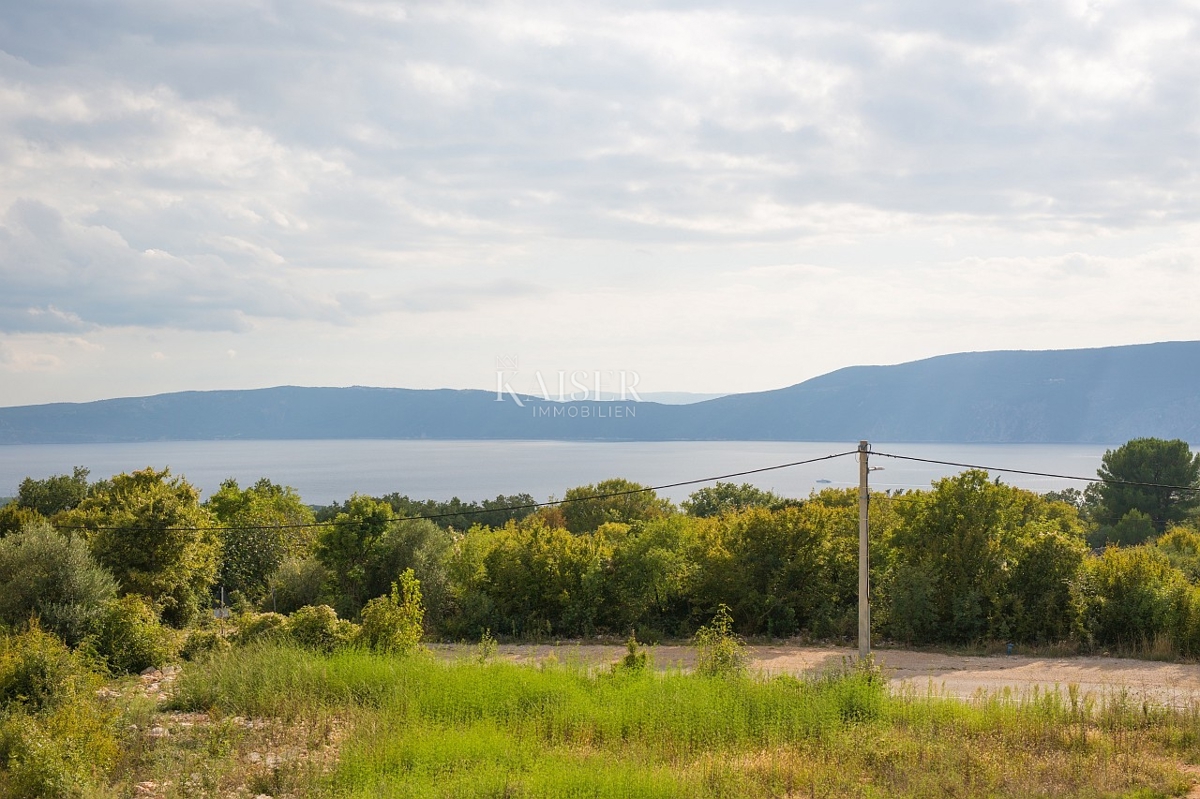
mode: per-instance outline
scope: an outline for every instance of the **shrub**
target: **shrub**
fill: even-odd
[[[328,570],[315,558],[286,558],[268,582],[268,592],[260,603],[260,608],[283,614],[290,614],[306,606],[314,606],[319,604],[323,588],[329,577]]]
[[[732,630],[732,619],[728,607],[721,603],[711,623],[698,629],[694,637],[694,644],[697,650],[697,659],[696,672],[704,676],[719,677],[737,676],[745,673],[748,661],[744,643]]]
[[[84,541],[80,537],[70,538],[62,535],[45,522],[25,526],[21,532],[0,540],[0,584],[5,588],[0,593],[0,621],[15,628],[36,614],[44,628],[53,631],[71,645],[79,643],[95,623],[105,603],[115,596],[117,588],[114,578],[93,560]]]
[[[14,799],[41,799],[87,795],[99,789],[116,758],[115,714],[101,703],[94,692],[100,678],[88,668],[82,656],[69,650],[59,639],[34,625],[19,635],[0,639],[0,730],[0,795]]]
[[[217,630],[210,628],[206,629],[194,629],[188,635],[180,651],[180,655],[187,660],[194,660],[207,654],[226,651],[232,647],[229,640]]]
[[[362,611],[361,637],[369,647],[376,651],[408,653],[419,645],[423,632],[423,622],[424,612],[419,581],[415,577],[412,569],[407,569],[401,574],[398,582],[392,583],[391,595],[373,598]]]
[[[288,621],[286,617],[277,613],[249,613],[236,617],[235,621],[237,628],[235,635],[236,643],[244,645],[255,641],[276,640],[286,637],[288,630]]]
[[[640,650],[640,646],[635,636],[631,634],[626,643],[627,652],[618,663],[613,664],[613,673],[642,673],[648,668],[648,656],[646,652]]]
[[[0,794],[7,799],[62,799],[103,794],[105,777],[116,761],[118,746],[114,726],[114,715],[93,698],[79,697],[44,714],[15,713],[0,719]]]
[[[1173,568],[1164,554],[1157,550],[1145,547],[1108,547],[1100,557],[1087,561],[1085,591],[1087,599],[1087,616],[1089,630],[1099,644],[1143,647],[1168,631],[1178,586],[1184,581],[1182,574]]]
[[[106,604],[100,616],[93,644],[97,652],[106,662],[110,671],[115,674],[136,673],[152,666],[160,667],[174,654],[174,635],[161,625],[156,614],[145,598],[135,595],[128,595]]]
[[[481,635],[480,641],[476,650],[476,659],[481,665],[494,659],[498,651],[498,643],[491,633],[490,629],[485,629]]]
[[[333,608],[326,605],[302,607],[288,618],[288,629],[293,639],[302,646],[324,652],[329,652],[348,645],[354,641],[358,632],[356,626],[345,620],[339,619]]]
[[[15,704],[35,712],[87,689],[90,685],[92,677],[77,655],[55,636],[42,630],[35,622],[27,631],[0,639],[0,710]]]
[[[44,517],[36,511],[13,502],[0,506],[0,539],[19,532],[28,525],[47,521]]]

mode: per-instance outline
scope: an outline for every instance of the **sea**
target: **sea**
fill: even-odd
[[[395,492],[417,499],[473,501],[526,492],[539,501],[561,498],[568,489],[616,477],[663,488],[658,493],[677,502],[717,478],[731,482],[747,482],[785,496],[804,497],[822,488],[858,486],[857,454],[857,442],[610,442],[365,440],[274,440],[270,441],[205,441],[93,444],[0,445],[0,497],[14,496],[22,479],[70,473],[75,465],[89,468],[92,480],[150,466],[183,476],[207,497],[230,477],[245,487],[263,477],[296,489],[307,504],[320,505],[341,501],[356,493],[378,496]],[[1083,486],[1094,477],[1106,450],[1118,446],[1059,444],[897,444],[871,442],[869,482],[873,490],[919,489],[969,466],[983,467],[1003,482],[1041,492]],[[828,456],[839,456],[801,465],[786,465]],[[1040,471],[1057,477],[1021,474]]]

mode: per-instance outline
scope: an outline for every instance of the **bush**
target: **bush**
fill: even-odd
[[[326,605],[302,607],[288,618],[288,629],[293,639],[301,646],[323,652],[329,652],[353,643],[357,636],[358,631],[356,625],[338,618],[332,607]]]
[[[151,666],[160,667],[175,653],[173,634],[162,626],[154,610],[144,598],[136,595],[128,595],[106,604],[100,617],[93,643],[96,651],[106,662],[110,671],[115,674],[137,673]]]
[[[99,701],[94,691],[100,682],[79,654],[70,651],[58,638],[33,626],[24,633],[0,640],[0,795],[14,799],[84,796],[99,788],[116,758],[115,715]]]
[[[15,713],[0,719],[0,794],[7,799],[51,799],[103,795],[105,776],[115,763],[118,751],[113,714],[93,698],[79,697],[44,714]]]
[[[277,613],[248,613],[236,617],[235,622],[237,629],[234,637],[237,644],[244,645],[257,641],[278,640],[286,637],[288,633],[288,621],[286,617]]]
[[[260,609],[285,614],[290,614],[306,606],[314,606],[319,604],[324,586],[329,578],[328,570],[316,558],[286,558],[268,582],[268,592],[260,603]]]
[[[694,637],[694,644],[697,649],[697,659],[696,672],[704,676],[719,677],[739,676],[745,673],[748,661],[744,643],[732,630],[732,619],[728,607],[722,604],[711,623],[699,628]]]
[[[365,643],[375,651],[408,653],[418,646],[422,637],[424,612],[419,582],[410,567],[402,573],[398,583],[393,582],[390,596],[382,596],[371,600],[362,611],[361,636]]]
[[[649,663],[648,654],[640,649],[639,643],[634,635],[630,635],[626,642],[627,651],[620,661],[614,664],[612,668],[613,673],[640,673],[647,670]]]
[[[1108,547],[1100,557],[1087,561],[1084,590],[1086,594],[1088,629],[1099,644],[1133,647],[1145,646],[1169,631],[1173,619],[1178,589],[1184,582],[1182,574],[1173,568],[1163,553],[1147,547]]]
[[[55,636],[40,629],[35,622],[27,631],[0,639],[0,710],[16,704],[34,712],[89,688],[93,678],[78,656]]]
[[[210,629],[194,629],[188,635],[180,651],[180,655],[187,660],[193,660],[208,654],[226,651],[232,647],[229,640],[217,630],[209,628]]]
[[[0,593],[0,621],[15,628],[37,615],[42,626],[58,635],[71,645],[78,644],[94,625],[105,603],[116,595],[117,586],[113,577],[93,560],[81,537],[67,538],[43,522],[27,526],[20,532],[0,540],[0,584],[5,588]]]

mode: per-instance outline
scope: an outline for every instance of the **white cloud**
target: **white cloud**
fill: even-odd
[[[100,6],[68,0],[51,8],[28,2],[7,10],[0,34],[0,327],[6,368],[40,363],[46,383],[21,386],[22,397],[123,393],[127,385],[317,382],[324,373],[359,383],[378,382],[371,347],[399,353],[394,378],[411,385],[483,385],[474,365],[503,350],[573,369],[572,357],[664,376],[654,390],[766,388],[859,360],[898,360],[973,346],[1058,346],[1198,336],[1197,327],[1166,304],[1194,300],[1200,209],[1200,12],[1187,0],[1022,3],[984,2],[600,4],[576,2],[391,3],[366,0],[227,1],[188,5],[122,0]],[[79,337],[105,349],[86,355],[109,369],[72,383],[48,376],[87,371]],[[852,333],[842,333],[844,312],[866,299],[874,310]],[[726,377],[700,376],[713,354],[738,366]],[[142,376],[120,360],[146,364],[149,351],[172,354]],[[571,325],[601,315],[613,324],[600,335]],[[837,349],[813,345],[823,331],[836,331]]]

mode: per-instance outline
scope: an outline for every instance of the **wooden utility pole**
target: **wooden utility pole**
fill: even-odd
[[[859,468],[859,571],[858,594],[858,646],[860,660],[866,660],[870,655],[870,623],[869,578],[868,513],[869,495],[868,484],[869,464],[868,466],[869,444],[864,440],[859,442],[858,450]]]

